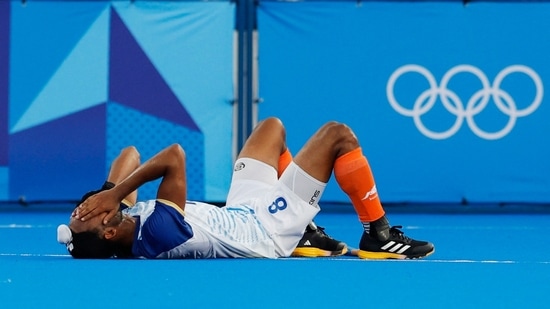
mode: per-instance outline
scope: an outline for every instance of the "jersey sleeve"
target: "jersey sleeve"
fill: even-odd
[[[135,238],[132,251],[134,255],[149,258],[155,258],[162,253],[168,251],[185,242],[194,235],[191,226],[185,221],[183,211],[176,206],[169,203],[165,203],[157,200],[155,205],[155,209],[142,225],[140,235]]]

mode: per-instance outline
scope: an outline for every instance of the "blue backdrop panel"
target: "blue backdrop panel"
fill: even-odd
[[[8,93],[9,61],[9,24],[10,20],[9,9],[9,2],[0,2],[0,144],[0,168],[6,166],[8,162],[8,146],[7,142],[8,132]]]
[[[316,127],[329,120],[344,121],[355,129],[374,171],[382,201],[388,202],[459,202],[463,200],[475,202],[550,202],[550,145],[546,142],[550,129],[550,112],[544,91],[550,76],[547,56],[550,52],[550,41],[546,39],[550,23],[550,6],[546,3],[471,3],[465,6],[460,2],[338,2],[296,3],[262,2],[258,16],[260,39],[260,94],[264,101],[259,108],[261,118],[278,114],[286,123],[290,148],[296,151]],[[348,201],[332,181],[324,195],[325,200]]]
[[[202,162],[189,162],[189,165],[204,164],[203,178],[190,178],[188,182],[195,181],[203,185],[204,198],[208,200],[220,201],[225,199],[232,171],[232,145],[233,107],[230,103],[233,99],[233,47],[235,4],[228,1],[213,2],[137,1],[130,5],[123,1],[114,1],[113,5],[135,39],[196,125],[199,129],[192,129],[193,125],[187,120],[185,126],[201,133],[202,139],[195,140],[203,144]],[[158,99],[163,108],[168,101]],[[184,121],[184,117],[179,117],[179,126]],[[202,197],[189,195],[196,199]],[[156,138],[163,138],[161,134]]]
[[[8,196],[8,154],[8,90],[9,84],[8,80],[9,74],[9,24],[10,20],[9,7],[9,2],[0,2],[0,200],[5,200]]]
[[[205,194],[204,171],[205,167],[204,160],[204,139],[203,134],[172,122],[164,120],[146,113],[113,103],[109,103],[107,110],[107,126],[109,130],[107,134],[107,159],[109,163],[119,154],[121,149],[129,145],[134,145],[139,151],[142,158],[149,158],[162,149],[168,143],[179,143],[186,151],[186,158],[189,164],[186,169],[188,181],[187,193],[190,198],[197,199],[204,199]],[[156,193],[160,180],[145,184],[139,191],[140,199],[151,199],[156,197]]]
[[[0,187],[9,189],[9,195],[0,193],[0,200],[13,200],[23,196],[30,200],[57,200],[78,198],[83,192],[101,184],[112,160],[122,148],[130,144],[138,146],[144,161],[170,143],[179,143],[186,147],[190,165],[188,179],[190,183],[189,199],[223,200],[230,181],[232,144],[232,76],[234,4],[227,2],[185,2],[59,1],[30,1],[23,5],[18,1],[2,2],[0,29],[1,44],[8,42],[8,46],[0,45],[0,63],[10,63],[9,76],[4,66],[0,67],[0,107],[4,105],[9,112],[6,129],[0,132],[0,143],[7,146],[0,149],[0,166],[4,150],[10,159],[0,174]],[[146,198],[154,197],[154,186],[142,191]],[[9,94],[1,86],[8,83],[10,90],[7,104],[1,98]]]
[[[10,197],[33,199],[36,195],[45,200],[57,200],[73,198],[79,198],[86,192],[100,187],[105,179],[105,142],[106,128],[105,124],[106,114],[105,103],[41,125],[36,126],[30,129],[21,131],[10,136]]]

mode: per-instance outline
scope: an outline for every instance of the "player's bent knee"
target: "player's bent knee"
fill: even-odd
[[[350,127],[345,124],[334,121],[332,121],[325,124],[321,130],[323,131],[323,138],[328,141],[332,141],[335,144],[358,144],[357,137],[353,132]]]
[[[286,131],[284,126],[282,122],[279,118],[274,117],[270,117],[263,120],[258,124],[257,129],[259,131],[267,131],[271,137],[279,136],[282,140],[284,142],[286,138]]]
[[[259,123],[259,126],[267,126],[271,129],[269,130],[274,130],[277,128],[284,131],[284,126],[282,122],[279,118],[275,117],[270,117],[263,120]]]

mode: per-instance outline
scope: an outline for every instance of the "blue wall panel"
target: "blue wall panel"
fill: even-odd
[[[8,158],[9,154],[8,150],[9,145],[8,140],[8,107],[9,69],[9,29],[10,17],[9,2],[0,2],[0,200],[5,200],[8,196],[8,189],[9,185],[8,174]]]
[[[287,124],[289,145],[296,152],[316,127],[329,120],[346,122],[355,129],[373,168],[382,200],[389,202],[550,202],[550,145],[547,141],[550,130],[550,107],[544,91],[550,78],[550,68],[547,63],[550,46],[550,5],[546,3],[490,3],[478,2],[465,5],[460,2],[302,2],[295,3],[261,2],[258,18],[260,37],[260,95],[264,101],[259,108],[261,118],[274,115],[280,116]],[[324,196],[325,200],[348,201],[332,181]]]
[[[106,175],[105,162],[106,111],[105,104],[91,108],[21,131],[10,136],[10,196],[12,200],[22,198],[26,200],[35,200],[38,195],[41,200],[64,200],[80,197],[91,188],[94,189],[102,184]]]
[[[261,1],[258,9],[260,81],[260,118],[277,115],[287,124],[289,144],[294,153],[325,120],[344,121],[354,127],[374,170],[381,196],[384,202],[550,202],[550,147],[546,141],[550,128],[548,103],[544,92],[550,72],[545,60],[550,51],[550,8],[547,1],[468,1],[419,1],[343,1],[281,2]],[[231,175],[233,124],[233,80],[235,4],[230,2],[152,1],[0,1],[0,201],[17,199],[23,195],[29,200],[73,199],[102,181],[112,159],[127,143],[139,146],[144,159],[173,141],[185,145],[191,158],[189,198],[223,201]],[[332,180],[324,196],[325,201],[348,201]],[[154,184],[141,191],[148,198],[154,195]]]
[[[188,148],[189,165],[189,199],[224,200],[231,174],[233,110],[229,103],[233,98],[233,82],[232,77],[234,4],[227,2],[200,2],[54,1],[0,1],[0,108],[5,111],[0,115],[0,145],[0,200],[16,200],[23,196],[29,201],[77,199],[85,192],[101,184],[112,160],[122,148],[131,144],[138,146],[144,161],[170,143],[179,143]],[[155,197],[154,186],[147,186],[143,198]]]

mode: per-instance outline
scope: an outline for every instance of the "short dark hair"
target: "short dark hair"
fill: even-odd
[[[114,247],[112,245],[108,240],[101,238],[97,232],[87,231],[86,232],[76,233],[72,232],[72,236],[73,238],[70,244],[67,246],[70,253],[74,258],[85,259],[103,259],[112,257],[115,253]]]

